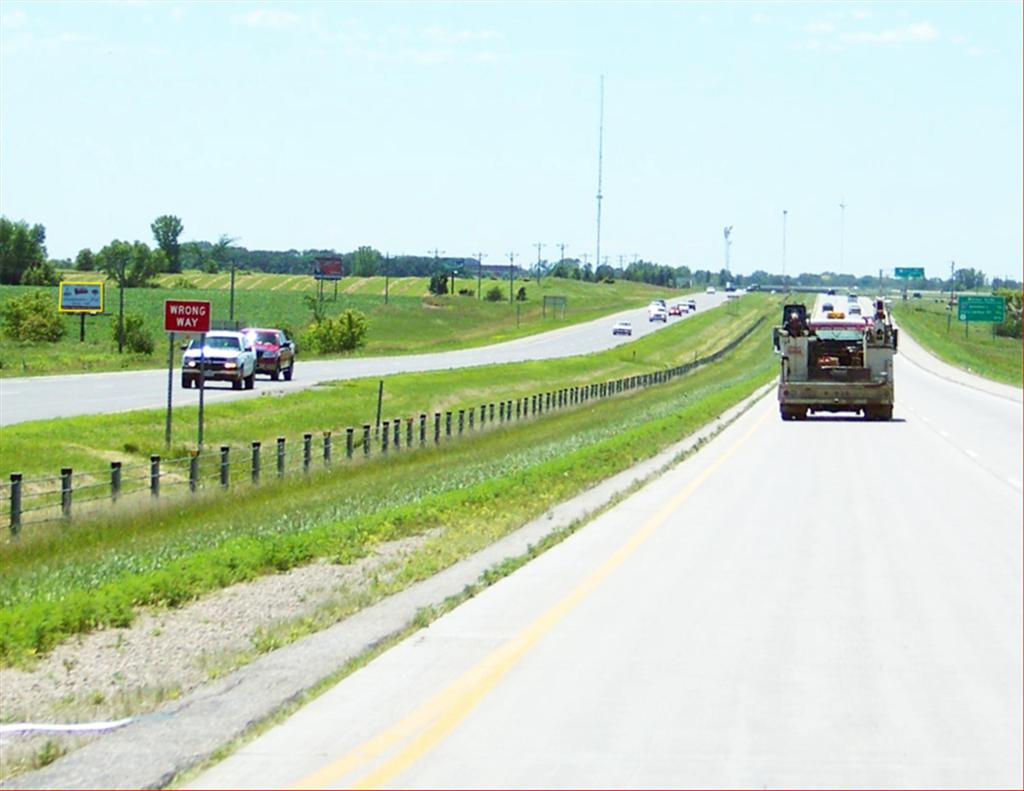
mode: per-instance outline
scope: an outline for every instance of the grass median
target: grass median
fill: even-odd
[[[377,542],[434,532],[387,587],[391,591],[431,575],[493,541],[564,500],[682,438],[774,377],[776,362],[766,333],[754,333],[723,359],[666,384],[473,436],[443,447],[338,467],[308,476],[207,495],[62,527],[44,528],[0,549],[0,664],[21,664],[75,634],[130,623],[140,606],[174,606],[218,588],[322,558],[343,563],[371,552]],[[773,316],[777,307],[760,300],[760,309]]]

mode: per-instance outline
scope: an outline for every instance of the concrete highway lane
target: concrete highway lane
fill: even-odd
[[[877,423],[828,415],[784,424],[771,394],[695,455],[530,563],[393,648],[195,780],[194,787],[907,787],[1022,787],[1022,424],[1020,403],[948,382],[897,357],[896,420]]]
[[[636,339],[687,318],[670,318],[668,325],[648,322],[646,308],[625,311],[588,322],[489,346],[428,354],[334,360],[305,361],[299,356],[294,380],[273,382],[259,376],[253,391],[234,391],[228,382],[211,383],[205,394],[206,403],[256,397],[262,394],[294,392],[324,381],[433,370],[440,370],[537,359],[550,359],[601,351]],[[0,425],[10,425],[18,422],[166,406],[167,370],[141,371],[0,379]],[[198,404],[198,390],[185,390],[180,387],[180,369],[175,368],[173,380],[175,406]],[[693,294],[700,313],[725,302],[725,294]],[[633,337],[611,335],[611,327],[620,318],[633,321]]]

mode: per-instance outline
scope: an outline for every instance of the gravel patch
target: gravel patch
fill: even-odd
[[[253,639],[261,630],[308,617],[325,606],[366,589],[374,579],[385,578],[435,533],[424,534],[378,545],[374,554],[346,566],[318,562],[222,589],[175,609],[145,608],[129,627],[102,630],[65,641],[30,670],[0,669],[0,722],[69,723],[103,721],[151,711],[168,699],[177,698],[256,656]],[[89,736],[44,733],[29,735],[0,737],[0,779],[28,767],[42,749],[68,751],[90,741]]]

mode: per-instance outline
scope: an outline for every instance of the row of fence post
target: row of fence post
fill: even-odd
[[[723,349],[701,359],[668,369],[603,382],[558,389],[497,402],[497,415],[493,401],[473,408],[433,412],[433,444],[438,445],[468,431],[484,430],[490,424],[499,424],[535,417],[549,411],[608,397],[649,385],[664,383],[699,366],[718,359],[744,339],[762,323],[761,319]],[[401,451],[403,447],[402,428],[404,422],[404,448],[411,449],[417,439],[419,447],[426,447],[428,415],[422,412],[418,418],[418,431],[414,431],[416,421],[411,417],[383,421],[379,435],[381,455]],[[10,531],[16,536],[22,526],[24,481],[21,473],[11,473],[10,478]],[[357,452],[357,438],[363,459],[371,456],[371,424],[363,424],[360,438],[353,427],[345,428],[345,459],[351,460]],[[65,466],[60,473],[60,506],[62,518],[68,519],[72,516],[73,469]],[[147,487],[152,498],[160,498],[161,476],[161,456],[151,455]],[[110,499],[116,503],[122,494],[122,462],[113,460],[110,464]],[[192,451],[188,460],[188,490],[196,494],[200,485],[200,452]],[[261,478],[261,442],[253,441],[250,447],[250,476],[253,485],[259,485]],[[226,489],[230,484],[230,445],[219,447],[219,485]],[[313,461],[313,434],[308,432],[302,435],[302,471],[309,474]],[[279,479],[286,475],[286,437],[276,437],[276,474]],[[332,464],[332,431],[323,431],[322,436],[322,463],[326,467]]]

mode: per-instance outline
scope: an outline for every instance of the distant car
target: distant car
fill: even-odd
[[[915,292],[911,295],[913,299],[921,299],[923,295],[919,292]]]
[[[858,298],[856,293],[850,292],[847,296],[847,300],[850,301],[856,301]]]
[[[668,312],[670,316],[681,316],[683,312],[682,306],[679,304],[674,304],[669,308]]]
[[[716,289],[712,286],[708,286],[706,289],[706,293],[709,294],[714,294],[716,293]]]
[[[829,296],[835,296],[835,289],[828,289],[827,294]]]
[[[198,339],[190,342],[183,355],[182,380],[182,388],[199,387],[201,377],[208,380],[230,381],[234,389],[253,389],[256,368],[256,354],[252,342],[240,332],[220,331],[212,331],[205,334],[205,347]]]
[[[829,312],[834,310],[834,306],[832,302],[827,302],[822,305],[822,312]]]
[[[630,321],[618,321],[613,325],[612,332],[613,335],[623,335],[632,336],[632,325]]]
[[[649,310],[649,322],[660,321],[667,324],[668,317],[668,311],[663,308]]]
[[[855,315],[859,316],[862,315],[861,308],[859,304],[854,303],[854,304],[849,305],[847,311],[850,316]]]
[[[687,305],[690,311],[697,311],[697,304],[695,299],[688,299]]]
[[[254,328],[246,328],[241,331],[252,342],[256,352],[256,372],[268,375],[271,379],[276,381],[283,374],[285,381],[291,381],[294,375],[295,359],[295,345],[281,329]]]

